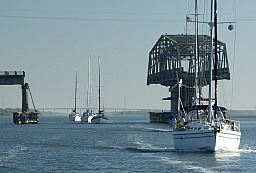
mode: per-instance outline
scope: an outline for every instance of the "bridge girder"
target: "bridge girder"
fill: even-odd
[[[29,87],[27,83],[24,83],[25,73],[24,71],[0,71],[0,85],[21,85],[22,93],[22,112],[27,112],[29,111],[28,104],[28,91]]]
[[[196,64],[195,57],[195,35],[162,35],[158,40],[152,49],[149,54],[148,70],[147,81],[147,85],[154,84],[160,84],[167,87],[170,87],[171,97],[164,98],[163,100],[171,100],[171,112],[177,115],[178,111],[178,99],[179,95],[184,107],[195,104],[195,98],[201,99],[201,91],[202,87],[209,85],[209,81],[210,70],[213,75],[212,81],[215,77],[215,73],[214,66],[209,70],[210,46],[210,37],[206,35],[198,35],[198,61]],[[230,74],[228,61],[226,48],[226,44],[220,41],[217,42],[218,72],[218,80],[222,80],[225,79],[230,80]],[[187,88],[181,87],[179,94],[178,87],[174,87],[180,79],[182,79],[182,83],[187,86]],[[198,73],[197,78],[197,84],[199,85],[197,94],[200,94],[195,97],[195,77],[196,79],[195,71],[199,72]],[[213,56],[213,65],[215,62],[215,53]]]
[[[159,84],[172,87],[177,83],[177,73],[179,79],[183,79],[183,83],[188,86],[193,87],[195,84],[195,52],[194,54],[195,46],[195,35],[162,35],[158,40],[152,49],[149,54],[147,85],[154,84]],[[198,81],[200,86],[205,86],[209,84],[209,70],[210,42],[210,37],[206,35],[198,35],[198,60],[199,58],[198,67]],[[228,61],[226,48],[226,44],[218,40],[217,50],[218,54],[218,80],[222,80],[225,79],[230,80],[230,74]],[[215,54],[212,62],[214,63],[215,59]],[[214,77],[214,69],[211,69]]]
[[[0,71],[0,85],[24,85],[25,72],[23,71]]]

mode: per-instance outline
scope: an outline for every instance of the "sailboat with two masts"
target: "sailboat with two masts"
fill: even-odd
[[[173,138],[176,150],[185,151],[207,151],[230,150],[238,150],[240,143],[241,134],[240,129],[240,123],[236,121],[227,118],[226,113],[226,108],[217,106],[217,95],[218,65],[218,53],[217,28],[217,0],[211,0],[211,22],[209,23],[211,31],[210,55],[209,66],[209,98],[208,105],[202,105],[197,103],[193,106],[187,108],[187,114],[185,111],[183,116],[179,111],[178,118],[178,124],[176,118],[172,118],[172,124],[174,124],[173,134]],[[215,90],[215,104],[212,103],[212,83],[212,70],[213,54],[213,50],[214,50],[215,60],[214,58]],[[195,17],[197,20],[197,0],[195,0]],[[214,27],[215,33],[215,39],[213,39],[213,29]],[[215,48],[213,49],[213,40]],[[196,98],[198,94],[196,92],[195,96]]]
[[[77,112],[76,108],[77,106],[76,102],[77,98],[77,66],[76,68],[76,72],[75,87],[75,97],[74,101],[75,99],[74,108],[72,111],[69,115],[69,120],[72,121],[81,121],[81,115]]]

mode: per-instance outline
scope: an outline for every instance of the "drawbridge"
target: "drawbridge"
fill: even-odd
[[[203,100],[201,92],[203,87],[209,85],[210,80],[209,79],[210,72],[212,72],[213,76],[212,80],[214,80],[215,74],[214,69],[209,69],[210,45],[211,40],[209,36],[205,35],[198,35],[198,45],[197,50],[195,47],[195,35],[161,35],[160,37],[151,50],[149,54],[148,67],[147,81],[147,85],[155,84],[159,84],[170,88],[171,96],[163,99],[164,100],[171,100],[171,114],[178,114],[178,98],[179,94],[184,107],[188,107],[192,105],[195,101],[195,91],[197,88],[199,95],[198,94],[199,101]],[[230,80],[230,73],[228,61],[226,48],[226,44],[218,40],[217,42],[218,72],[218,80]],[[181,79],[185,87],[180,87],[180,94],[178,87],[174,88]],[[197,52],[197,59],[195,56],[195,49]],[[199,87],[195,88],[196,82]],[[213,64],[215,63],[215,59],[213,57]],[[195,73],[197,70],[197,74]]]
[[[21,85],[22,93],[22,112],[14,112],[13,115],[13,122],[16,124],[37,124],[38,122],[38,112],[35,108],[34,102],[29,87],[28,83],[26,83],[24,82],[25,76],[25,72],[23,71],[0,71],[0,85]],[[29,110],[28,101],[28,94],[30,93],[31,98],[34,108],[34,112],[30,112]]]

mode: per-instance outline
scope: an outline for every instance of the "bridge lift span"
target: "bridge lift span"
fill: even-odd
[[[199,96],[196,97],[202,100],[205,99],[201,97],[201,93],[202,87],[209,85],[209,75],[211,70],[214,78],[215,74],[214,68],[209,70],[210,44],[211,40],[209,36],[205,35],[198,35],[198,53],[197,58],[195,56],[195,35],[161,35],[160,37],[153,47],[149,54],[148,69],[147,81],[147,85],[155,84],[159,84],[163,86],[170,87],[171,97],[163,98],[163,100],[171,100],[171,114],[178,114],[178,96],[179,94],[184,107],[192,106],[194,101],[195,95],[195,81],[199,85],[198,90]],[[227,53],[226,48],[226,44],[218,40],[217,44],[218,62],[218,80],[230,80],[230,74]],[[179,92],[178,87],[175,87],[181,79],[183,85],[188,87],[181,87]],[[197,71],[197,76],[196,78],[195,71]],[[195,59],[198,59],[196,63]],[[213,65],[215,60],[213,59]]]
[[[37,124],[38,122],[38,112],[35,108],[35,107],[31,93],[29,87],[28,83],[24,83],[25,73],[24,71],[0,71],[0,85],[21,85],[22,93],[22,112],[14,112],[13,115],[13,122],[16,124]],[[28,95],[30,91],[30,94],[31,98],[34,108],[34,112],[29,112],[28,99]]]

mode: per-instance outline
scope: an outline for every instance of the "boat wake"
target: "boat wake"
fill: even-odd
[[[131,148],[126,148],[128,151],[136,153],[141,153],[146,154],[143,156],[147,157],[156,158],[158,162],[164,163],[170,165],[172,165],[173,171],[177,170],[182,171],[186,171],[190,170],[198,172],[205,172],[209,173],[214,172],[214,171],[204,167],[196,165],[196,161],[194,162],[189,161],[185,161],[182,159],[177,159],[178,154],[171,155],[173,154],[163,154],[166,153],[177,153],[182,152],[172,148],[143,148],[129,147]],[[184,155],[184,157],[191,155],[191,153],[188,155]],[[155,154],[155,153],[159,153],[160,154]]]
[[[165,129],[152,128],[148,128],[146,129],[152,132],[172,132],[172,130],[167,129],[169,130]]]
[[[238,152],[241,153],[256,153],[256,149],[239,149]]]
[[[240,144],[239,150],[238,148],[237,152],[242,153],[256,153],[256,147],[251,145],[245,144],[241,145]]]
[[[90,146],[92,147],[87,147],[87,149],[100,150],[119,150],[123,148],[116,146]]]
[[[142,126],[130,126],[130,128],[135,129],[139,129],[140,131],[153,132],[172,132],[172,128],[171,130],[169,127],[165,129],[161,128],[151,128],[153,127],[146,128]]]
[[[134,152],[149,153],[165,152],[176,152],[178,151],[173,148],[165,148],[167,149],[163,148],[154,148],[156,149],[152,148],[143,148],[129,147],[130,148],[125,148],[129,151]]]

